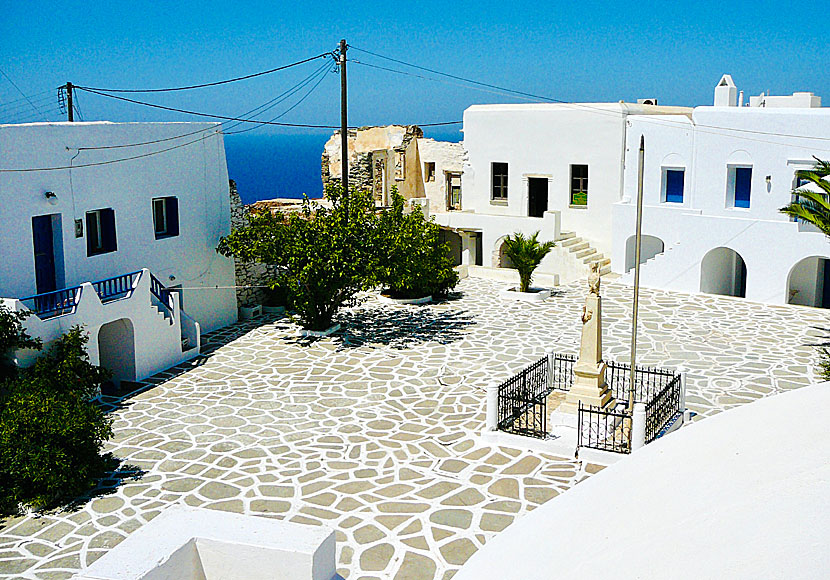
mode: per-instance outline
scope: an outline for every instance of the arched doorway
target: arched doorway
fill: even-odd
[[[640,263],[643,264],[658,254],[663,252],[665,247],[663,241],[657,237],[649,235],[641,235],[641,248]],[[626,242],[626,250],[625,273],[634,268],[636,256],[636,236],[630,236]]]
[[[787,303],[825,308],[830,308],[830,268],[828,264],[828,258],[817,256],[812,256],[801,260],[795,264],[789,273],[787,280]]]
[[[746,297],[746,284],[747,270],[744,260],[736,251],[725,247],[720,247],[709,251],[704,257],[701,263],[700,291],[705,293],[739,297]]]
[[[514,267],[512,262],[505,252],[505,246],[504,241],[508,236],[506,235],[499,238],[495,243],[492,262],[494,267],[501,268],[512,268]]]
[[[112,372],[112,381],[117,388],[123,381],[135,381],[136,377],[134,330],[132,322],[125,318],[106,323],[100,327],[98,335],[99,365]]]

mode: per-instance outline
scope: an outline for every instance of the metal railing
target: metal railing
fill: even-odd
[[[132,292],[136,281],[142,272],[140,271],[130,273],[94,282],[91,283],[102,302],[107,302],[118,299],[128,297]]]
[[[634,403],[646,403],[654,398],[676,376],[674,371],[653,367],[638,367],[635,370]],[[606,382],[611,390],[613,398],[617,401],[627,402],[629,397],[631,364],[625,363],[607,362],[606,377]]]
[[[621,453],[630,453],[630,448],[632,420],[632,416],[622,410],[605,409],[588,405],[584,405],[580,402],[578,408],[578,447],[587,447],[600,450]]]
[[[168,289],[150,272],[150,290],[153,296],[155,296],[161,303],[164,306],[172,313],[174,310],[172,292]]]
[[[680,407],[682,384],[682,379],[680,375],[675,375],[673,379],[653,398],[646,405],[645,443],[649,443],[658,437],[666,426],[676,417],[678,413],[684,412]]]
[[[550,390],[548,386],[548,357],[545,356],[503,383],[498,388],[498,429],[504,431],[544,439],[547,435],[546,398]]]
[[[43,319],[72,313],[78,304],[81,294],[81,286],[73,287],[39,294],[20,299],[20,301],[36,314],[39,318]]]
[[[577,358],[575,355],[569,355],[555,354],[551,357],[552,361],[550,372],[550,383],[549,387],[553,389],[566,391],[569,390],[574,381],[574,375],[573,371]]]

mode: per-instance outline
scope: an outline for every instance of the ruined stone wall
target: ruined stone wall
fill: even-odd
[[[263,304],[267,296],[267,289],[257,286],[265,286],[275,278],[276,272],[274,268],[265,264],[235,260],[235,274],[237,289],[236,293],[238,306],[250,306],[258,304]],[[242,203],[234,181],[229,179],[229,187],[231,218],[231,231],[244,227],[248,224],[247,210]]]

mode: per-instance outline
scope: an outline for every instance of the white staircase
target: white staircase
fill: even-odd
[[[577,260],[581,261],[584,265],[585,273],[589,272],[591,263],[600,262],[600,275],[604,275],[611,272],[611,259],[607,257],[591,246],[589,242],[578,236],[573,231],[562,231],[556,241],[558,246],[566,250]]]

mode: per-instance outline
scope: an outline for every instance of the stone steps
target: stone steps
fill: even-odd
[[[604,275],[611,272],[611,259],[605,256],[592,247],[588,241],[576,235],[576,233],[571,231],[562,231],[556,243],[561,247],[568,250],[576,258],[589,267],[592,262],[600,262],[600,275]]]

